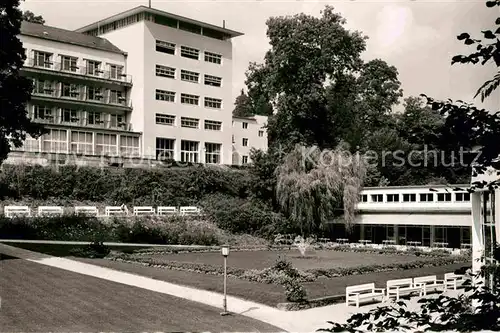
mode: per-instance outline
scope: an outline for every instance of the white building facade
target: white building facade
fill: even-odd
[[[434,185],[432,186],[413,186],[375,187],[363,189],[357,209],[357,213],[354,229],[351,233],[347,233],[342,222],[330,225],[330,233],[336,238],[347,238],[351,241],[367,240],[380,245],[385,241],[392,241],[399,245],[415,244],[423,246],[434,246],[456,248],[470,247],[472,240],[471,229],[472,225],[471,208],[471,194],[466,190],[470,185]]]
[[[252,117],[233,117],[232,126],[232,142],[233,146],[232,159],[232,165],[244,165],[252,162],[250,156],[250,150],[253,148],[267,151],[268,141],[266,127],[268,117],[256,115]]]
[[[126,71],[126,53],[104,39],[79,34],[74,32],[33,23],[23,22],[20,36],[27,58],[21,73],[34,81],[34,89],[31,100],[27,106],[28,115],[33,121],[45,124],[49,132],[38,139],[27,138],[22,148],[14,148],[6,163],[37,157],[40,153],[55,154],[108,155],[141,156],[141,133],[132,127],[130,122],[132,110],[130,95],[132,80]]]
[[[233,102],[231,94],[232,86],[232,38],[243,34],[237,32],[143,6],[141,6],[84,27],[76,31],[89,35],[104,37],[128,53],[127,62],[128,71],[134,78],[134,87],[131,94],[134,111],[131,118],[132,126],[143,133],[141,146],[144,158],[159,159],[172,159],[183,162],[225,164],[232,164],[232,118]]]
[[[473,250],[472,269],[474,273],[478,273],[483,265],[488,264],[498,264],[495,258],[495,249],[500,239],[500,209],[495,208],[500,206],[500,191],[497,186],[489,187],[498,181],[498,170],[489,167],[482,173],[472,177],[471,186],[474,190],[472,194],[472,246]],[[487,276],[486,281],[489,287],[493,287],[493,279]],[[487,185],[479,188],[475,185],[480,183]]]

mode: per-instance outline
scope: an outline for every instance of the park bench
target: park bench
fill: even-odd
[[[453,273],[447,273],[444,275],[444,279],[445,289],[450,289],[457,290],[457,288],[463,285],[463,284],[466,280],[466,276]]]
[[[370,241],[372,240],[368,240],[362,239],[358,241],[360,244],[366,245],[372,242]]]
[[[391,239],[387,240],[383,240],[382,243],[384,246],[395,245],[396,245],[396,244],[395,240]]]
[[[184,207],[180,207],[180,214],[184,216],[189,215],[198,215],[200,214],[200,210],[198,207],[190,206],[182,206]]]
[[[350,241],[348,239],[344,238],[340,238],[336,239],[337,243],[342,244],[346,244]]]
[[[348,306],[352,303],[359,307],[360,302],[368,300],[372,301],[380,298],[383,302],[385,295],[385,288],[375,288],[375,283],[370,283],[368,284],[350,286],[346,287],[346,305]]]
[[[151,206],[140,206],[138,207],[134,207],[133,211],[133,215],[137,216],[142,215],[155,215],[155,209]]]
[[[157,207],[157,215],[161,216],[166,215],[170,215],[177,214],[178,212],[177,208],[172,206],[168,207],[169,206],[164,206],[160,207]]]
[[[419,296],[423,296],[423,290],[422,285],[414,285],[412,278],[407,278],[405,279],[401,279],[391,280],[387,281],[387,296],[388,300],[391,296],[396,296],[396,300],[399,300],[400,296],[405,295],[411,294],[415,292],[419,292]]]
[[[461,249],[468,249],[472,248],[471,244],[469,243],[461,243]]]
[[[419,241],[408,241],[407,244],[409,246],[416,247],[421,245],[421,242]]]
[[[31,211],[29,207],[27,206],[5,206],[4,209],[4,213],[5,217],[12,218],[12,217],[21,216],[30,217],[31,215]]]
[[[423,290],[423,295],[426,296],[428,290],[432,290],[437,291],[440,289],[444,292],[446,289],[446,287],[444,283],[444,280],[439,280],[438,281],[437,276],[433,275],[434,276],[429,276],[417,277],[413,279],[413,284],[416,285],[421,285]]]
[[[38,209],[38,216],[61,216],[64,214],[64,210],[63,207],[55,206],[39,206]]]
[[[75,214],[78,215],[82,215],[93,216],[97,217],[99,214],[97,207],[93,206],[75,206],[74,209]]]
[[[128,210],[126,206],[106,206],[105,209],[105,215],[108,216],[124,215],[128,215]]]

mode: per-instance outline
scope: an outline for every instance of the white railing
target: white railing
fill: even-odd
[[[72,211],[77,215],[83,215],[97,217],[108,216],[106,217],[117,216],[127,216],[132,215],[137,216],[167,216],[171,215],[192,216],[196,216],[201,215],[201,208],[194,206],[183,206],[179,207],[171,206],[162,206],[155,208],[152,206],[139,206],[133,207],[132,214],[130,214],[127,206],[123,205],[121,206],[106,206],[104,209],[104,214],[101,214],[96,206],[76,206],[71,209],[58,206],[41,206],[33,210],[37,213],[33,216],[43,217],[50,216],[62,216],[66,212]],[[5,217],[32,217],[32,211],[29,206],[5,206],[3,210]]]

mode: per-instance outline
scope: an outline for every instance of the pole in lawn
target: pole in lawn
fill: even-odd
[[[221,253],[224,259],[224,290],[223,307],[223,311],[221,314],[221,316],[229,315],[229,313],[227,310],[227,258],[229,254],[229,245],[225,245],[221,247]]]

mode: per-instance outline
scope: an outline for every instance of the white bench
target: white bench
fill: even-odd
[[[421,285],[423,290],[423,295],[426,296],[428,290],[434,290],[436,291],[440,289],[444,292],[446,289],[446,287],[444,283],[444,280],[439,280],[438,281],[437,276],[433,275],[434,276],[429,276],[417,277],[413,279],[413,284],[416,285]]]
[[[155,215],[155,209],[151,206],[141,206],[137,207],[134,207],[133,211],[133,215],[137,215],[135,216],[142,215]]]
[[[108,216],[124,215],[128,215],[128,210],[126,206],[125,207],[121,206],[106,206],[105,209],[105,215]]]
[[[352,302],[359,308],[360,301],[373,300],[380,298],[383,302],[385,295],[385,289],[381,288],[375,288],[375,283],[371,283],[367,284],[351,286],[346,287],[346,305],[349,306]]]
[[[12,218],[12,217],[21,216],[30,217],[31,215],[31,211],[29,207],[27,206],[5,206],[4,209],[4,213],[5,217]]]
[[[458,287],[462,286],[466,279],[465,275],[460,275],[453,273],[446,273],[444,276],[444,280],[445,290],[450,289],[457,290]]]
[[[39,206],[38,209],[38,216],[61,216],[64,214],[64,210],[62,207],[56,206]]]
[[[183,206],[185,207],[180,207],[180,214],[184,216],[187,215],[198,215],[200,214],[200,210],[198,207],[190,206]]]
[[[411,277],[406,279],[402,279],[392,280],[387,281],[387,300],[392,296],[396,296],[396,300],[399,300],[400,296],[406,294],[410,294],[414,292],[419,292],[419,296],[423,296],[423,289],[422,285],[415,285]]]
[[[166,215],[170,215],[177,214],[178,212],[177,207],[169,206],[171,207],[165,206],[161,207],[157,207],[157,215],[161,216]]]
[[[93,206],[75,206],[74,209],[75,214],[78,215],[82,215],[93,216],[97,217],[99,214],[97,207]]]

